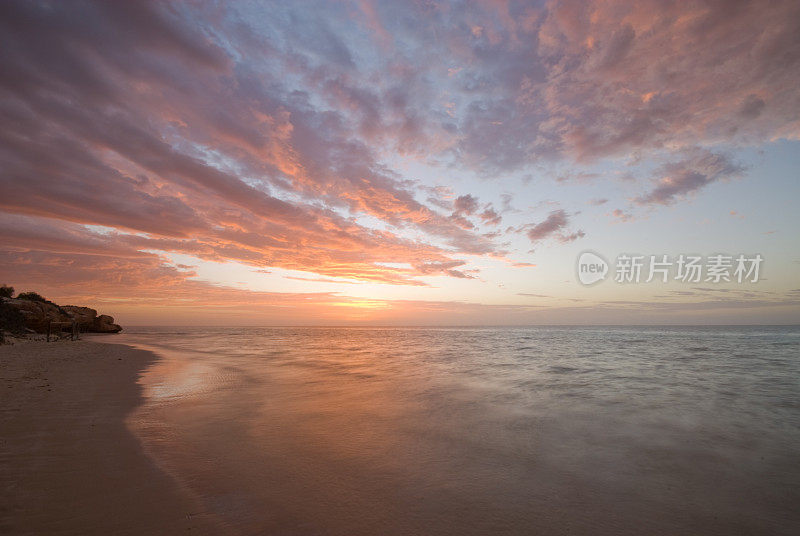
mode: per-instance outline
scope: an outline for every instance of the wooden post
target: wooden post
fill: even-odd
[[[51,321],[48,322],[47,331],[46,342],[50,342],[51,326]]]

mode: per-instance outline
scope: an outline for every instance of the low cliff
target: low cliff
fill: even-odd
[[[45,333],[50,322],[77,322],[81,332],[108,333],[116,333],[122,330],[122,327],[114,323],[113,317],[106,315],[98,315],[97,311],[92,308],[67,305],[61,306],[48,301],[31,300],[18,298],[2,298],[3,306],[11,308],[19,312],[24,320],[25,327],[39,333]]]

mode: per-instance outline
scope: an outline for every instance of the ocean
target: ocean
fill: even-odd
[[[489,328],[130,328],[112,340],[151,350],[163,357],[141,375],[144,403],[127,422],[151,458],[233,534],[318,535],[409,535],[800,534],[800,327],[495,327]]]

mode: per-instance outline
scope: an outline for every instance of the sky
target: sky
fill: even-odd
[[[38,292],[61,304],[89,305],[129,325],[800,324],[800,3],[793,1],[483,1],[197,2],[0,2],[0,283]],[[578,256],[591,250],[609,264],[606,279],[588,287],[578,280]],[[641,256],[646,262],[641,281],[617,282],[620,256]],[[700,256],[706,270],[698,281],[679,279],[676,260],[682,255]],[[709,279],[708,264],[715,254],[732,258],[729,281]],[[760,256],[759,273],[739,282],[735,276],[736,259]],[[652,255],[672,263],[667,279],[646,281]]]

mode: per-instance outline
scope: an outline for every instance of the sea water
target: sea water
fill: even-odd
[[[196,498],[204,514],[213,515],[234,534],[327,535],[800,534],[800,327],[510,327],[498,328],[131,328],[114,340],[153,350],[161,356],[141,377],[145,401],[128,423],[154,461]]]

